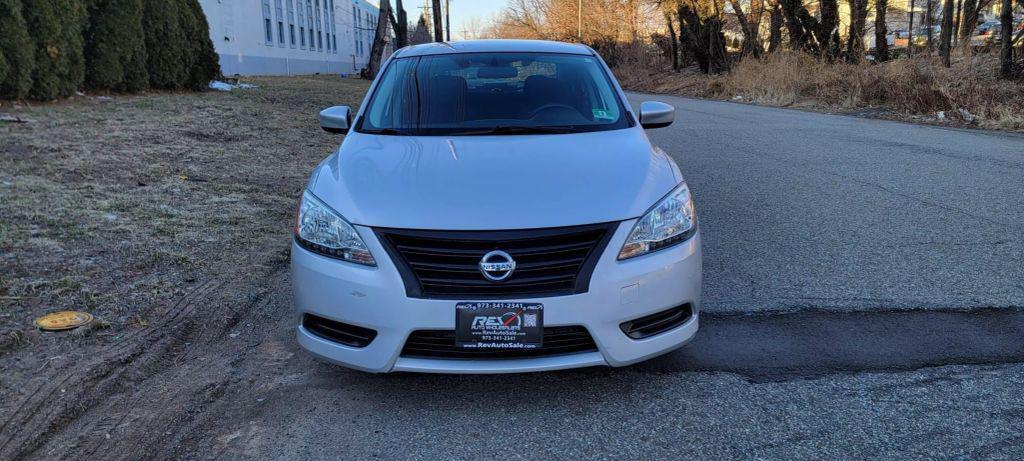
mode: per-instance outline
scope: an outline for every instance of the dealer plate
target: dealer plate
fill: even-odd
[[[543,303],[491,302],[461,302],[456,304],[456,344],[463,348],[512,349],[528,349],[541,347],[543,338]]]

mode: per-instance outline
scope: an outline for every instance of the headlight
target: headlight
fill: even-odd
[[[309,192],[305,192],[302,197],[298,212],[296,227],[296,237],[300,245],[309,250],[322,255],[368,266],[375,266],[375,260],[363,241],[352,225]]]
[[[684,181],[649,210],[637,221],[625,242],[618,256],[619,260],[631,258],[662,249],[684,241],[692,235],[696,228],[695,216],[690,192]]]

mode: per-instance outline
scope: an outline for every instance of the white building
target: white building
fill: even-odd
[[[220,58],[222,72],[226,75],[289,75],[323,73],[344,74],[357,73],[367,65],[379,11],[378,7],[365,0],[199,0],[208,19],[211,38]]]

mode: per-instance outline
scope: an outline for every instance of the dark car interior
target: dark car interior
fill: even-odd
[[[553,75],[529,74],[529,68],[508,66],[485,66],[429,72],[429,77],[420,79],[421,108],[420,123],[424,126],[440,126],[479,120],[528,120],[539,123],[550,121],[565,124],[586,124],[603,121],[596,117],[591,107],[600,107],[594,88],[582,74],[583,70],[568,64],[554,66]]]

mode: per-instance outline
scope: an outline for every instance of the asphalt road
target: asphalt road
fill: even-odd
[[[903,124],[894,122],[656,95],[630,95],[635,108],[644,100],[661,100],[677,107],[677,122],[669,128],[648,131],[652,139],[677,160],[694,194],[703,230],[705,257],[705,312],[787,311],[808,308],[833,310],[1024,308],[1024,136]]]
[[[677,125],[650,134],[678,159],[698,199],[706,248],[706,311],[698,339],[675,353],[626,369],[591,369],[528,375],[492,376],[369,375],[314,361],[295,347],[288,320],[269,325],[249,324],[237,333],[239,342],[250,341],[229,364],[245,391],[226,391],[174,440],[175,456],[385,459],[589,459],[742,458],[824,459],[835,458],[966,458],[1021,459],[1024,455],[1024,269],[1021,232],[1024,227],[1024,140],[1020,137],[658,96],[679,108]],[[272,290],[272,309],[290,308],[287,290]]]
[[[154,335],[152,350],[169,349],[121,372],[114,364],[94,370],[96,386],[110,393],[68,421],[44,421],[52,432],[27,454],[32,458],[355,459],[1024,459],[1024,141],[1022,137],[658,96],[647,96],[677,105],[678,124],[650,135],[679,160],[698,202],[705,247],[705,310],[698,338],[680,350],[635,366],[504,376],[370,375],[317,361],[297,348],[294,337],[290,281],[284,259],[256,294],[242,281],[210,281],[181,301],[180,311],[197,312],[231,304],[238,317],[220,339],[194,346],[188,338],[203,338],[207,325],[181,326],[198,334]],[[14,449],[33,440],[33,432],[12,430]],[[45,400],[32,421],[58,411]],[[65,392],[62,380],[48,387],[55,396]]]

